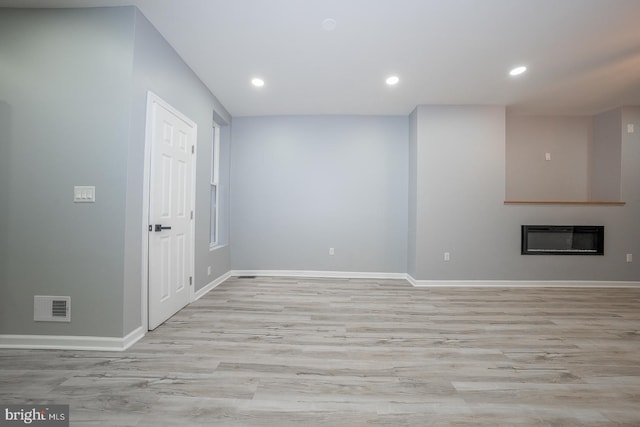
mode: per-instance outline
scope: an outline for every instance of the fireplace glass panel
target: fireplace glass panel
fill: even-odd
[[[604,226],[550,226],[522,225],[522,254],[529,255],[604,255]]]

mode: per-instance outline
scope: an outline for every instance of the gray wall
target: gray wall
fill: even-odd
[[[253,118],[235,118],[233,125],[231,180],[232,184],[231,209],[232,269],[311,270],[371,272],[405,272],[407,244],[408,117],[346,116],[280,116]],[[335,256],[329,256],[329,247],[335,247]]]
[[[617,257],[621,258],[625,252],[634,254],[634,262],[621,266],[625,275],[633,280],[640,280],[640,235],[640,192],[639,188],[640,178],[640,132],[640,106],[622,107],[622,122],[621,167],[622,171],[620,189],[621,200],[625,201],[626,205],[620,213],[619,225],[616,223],[621,242],[616,242]],[[627,133],[627,124],[634,124],[635,133]]]
[[[140,325],[141,248],[142,206],[144,147],[147,92],[152,91],[197,124],[197,158],[195,232],[195,291],[199,290],[217,277],[230,271],[229,246],[210,252],[209,247],[210,165],[214,112],[218,120],[231,124],[231,116],[144,16],[135,9],[135,30],[131,130],[128,165],[126,249],[125,302],[125,333]],[[229,134],[225,132],[220,151],[226,155],[221,161],[221,186],[229,188]],[[222,195],[221,205],[229,209],[228,192]],[[212,266],[212,275],[207,274],[207,266]],[[228,217],[225,224],[228,228]]]
[[[505,130],[505,108],[492,107],[420,106],[417,109],[417,194],[416,279],[478,279],[499,276],[504,267],[500,258],[489,255],[488,247],[508,246],[510,236],[505,231],[501,216],[504,196]],[[444,261],[444,252],[450,252],[452,259],[448,262]]]
[[[592,118],[588,116],[528,116],[508,115],[506,123],[506,200],[589,200],[590,168],[590,155],[592,140]],[[545,161],[545,155],[548,151],[551,155],[551,161]]]
[[[0,69],[1,178],[0,191],[0,226],[4,232],[0,244],[0,254],[4,254],[0,272],[0,334],[40,334],[121,337],[141,325],[142,211],[143,172],[147,90],[153,91],[198,124],[198,157],[196,187],[196,269],[195,286],[198,290],[230,268],[229,247],[209,252],[209,164],[213,113],[230,122],[230,116],[147,20],[133,7],[111,8],[39,10],[0,9],[0,55],[3,65]],[[71,295],[72,323],[33,322],[33,296],[37,295]],[[73,204],[73,185],[96,185],[96,204]],[[228,161],[222,177],[228,187]],[[213,267],[212,276],[206,275],[209,264]]]
[[[639,263],[625,263],[625,253],[637,254],[640,249],[638,234],[640,230],[637,183],[640,179],[637,166],[640,161],[640,146],[637,133],[623,136],[622,197],[627,206],[503,205],[505,172],[505,115],[503,107],[440,107],[422,106],[417,108],[417,159],[418,165],[417,194],[416,279],[437,280],[640,280]],[[520,256],[520,224],[592,224],[605,226],[605,256],[591,256]],[[638,108],[625,110],[629,120],[638,120]],[[451,261],[443,262],[444,251],[451,251]]]
[[[123,295],[126,164],[129,135],[130,95],[133,54],[133,14],[131,9],[27,10],[0,9],[0,75],[0,98],[10,112],[9,149],[3,149],[0,168],[10,170],[10,183],[5,211],[0,219],[7,231],[0,240],[5,247],[6,263],[0,286],[0,333],[74,335],[123,336]],[[45,323],[33,321],[33,295],[71,295],[72,323]],[[96,204],[77,204],[73,202],[73,185],[96,185]]]
[[[621,199],[626,201],[630,209],[636,209],[640,208],[640,193],[639,189],[640,177],[640,169],[638,166],[640,158],[640,106],[635,106],[631,107],[623,107],[621,124],[622,128],[621,133],[622,140],[621,149],[621,167],[622,171],[621,188]],[[638,215],[626,215],[625,217],[631,224],[638,224]],[[633,124],[635,128],[635,133],[628,133],[627,128],[627,124]],[[637,231],[640,227],[636,225],[635,230]]]
[[[619,108],[594,116],[593,121],[594,134],[592,150],[591,185],[591,200],[602,201],[614,201],[620,199],[621,170],[622,112],[622,108]]]
[[[11,186],[10,188],[12,162],[12,145],[11,106],[0,98],[0,236],[8,236],[9,228],[9,217],[10,211],[9,207]],[[7,296],[3,290],[8,283],[7,266],[6,262],[9,254],[8,239],[0,238],[0,300],[4,300]],[[0,324],[5,320],[0,314]]]
[[[417,149],[418,133],[417,108],[409,115],[409,161],[408,170],[409,174],[408,179],[408,234],[407,241],[408,245],[407,252],[407,272],[411,277],[416,277],[417,271],[417,257],[416,250],[418,230],[417,203],[418,169],[417,165],[418,159]]]

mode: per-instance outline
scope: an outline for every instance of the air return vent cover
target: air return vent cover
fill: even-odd
[[[70,322],[70,296],[34,296],[34,321],[66,322]]]

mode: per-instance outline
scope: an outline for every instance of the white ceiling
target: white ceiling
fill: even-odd
[[[234,116],[288,114],[408,114],[418,104],[483,104],[506,105],[514,112],[554,114],[592,114],[622,105],[640,105],[640,0],[0,0],[0,6],[31,7],[59,7],[136,5],[155,26]],[[508,76],[508,69],[522,63],[530,70],[518,79]],[[336,30],[329,32],[323,30],[321,23],[326,17],[337,20]],[[383,81],[389,74],[397,74],[401,80],[397,87],[387,87]],[[255,76],[261,76],[267,83],[261,90],[252,87],[249,80]]]

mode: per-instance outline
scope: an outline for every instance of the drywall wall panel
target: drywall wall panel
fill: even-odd
[[[501,268],[501,261],[489,256],[489,248],[507,246],[509,237],[503,228],[504,215],[503,206],[505,143],[505,110],[499,107],[447,106],[419,106],[418,110],[417,125],[418,180],[417,185],[417,228],[416,245],[417,265],[416,274],[418,279],[449,279],[478,278],[481,271],[483,276],[497,274]],[[444,252],[449,252],[450,260],[444,261]]]
[[[408,233],[407,240],[408,244],[407,255],[407,273],[413,277],[416,277],[416,249],[418,230],[417,226],[418,222],[417,215],[417,192],[418,172],[417,168],[418,156],[417,149],[418,137],[417,108],[409,115],[409,136],[408,173]]]
[[[506,200],[589,200],[590,166],[590,154],[592,139],[592,120],[590,116],[528,116],[508,115],[506,123]]]
[[[621,168],[622,117],[622,108],[620,108],[599,114],[593,117],[593,123],[594,135],[592,148],[591,165],[591,200],[598,201],[613,201],[620,200]]]
[[[84,335],[114,337],[123,337],[123,306],[124,220],[126,185],[126,166],[129,125],[134,21],[133,8],[97,9],[45,10],[0,9],[0,96],[10,128],[9,147],[3,149],[2,168],[10,163],[8,194],[4,195],[5,211],[1,220],[8,231],[3,235],[6,263],[0,286],[0,334]],[[71,323],[33,322],[33,296],[42,295],[71,296]],[[73,203],[74,185],[92,185],[96,187],[96,203]]]
[[[233,269],[306,270],[379,272],[405,272],[407,245],[408,117],[350,116],[278,116],[234,118],[232,141],[231,258]],[[329,255],[329,248],[334,248],[335,254]]]

